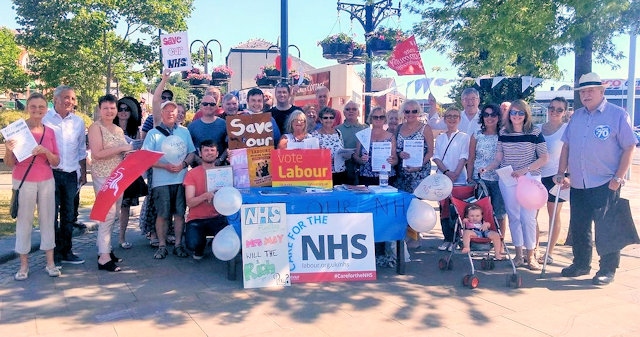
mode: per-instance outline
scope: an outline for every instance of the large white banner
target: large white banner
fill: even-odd
[[[376,272],[373,222],[372,213],[332,213],[330,214],[287,214],[287,221],[289,225],[288,240],[289,249],[288,251],[292,283],[315,282],[336,282],[376,280]]]
[[[282,203],[258,204],[242,205],[241,210],[243,272],[244,288],[250,288],[280,286],[290,286],[291,282],[287,254],[287,231],[286,204]]]
[[[161,45],[163,65],[165,69],[170,69],[173,71],[182,71],[191,70],[192,66],[187,33],[186,31],[184,32],[178,32],[169,34],[161,35]]]

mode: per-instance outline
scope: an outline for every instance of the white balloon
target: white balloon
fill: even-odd
[[[232,225],[228,225],[215,235],[212,244],[212,251],[215,256],[219,259],[223,261],[228,261],[232,259],[237,255],[240,250],[241,243],[240,239]]]
[[[215,192],[213,202],[215,208],[221,215],[229,216],[239,211],[242,204],[242,196],[240,192],[234,187],[227,186],[221,188]]]
[[[186,157],[187,153],[187,147],[184,141],[178,136],[174,135],[170,135],[162,142],[161,149],[164,154],[164,159],[173,165],[177,165],[183,162]]]
[[[433,201],[439,201],[444,199],[448,197],[451,193],[453,188],[453,184],[450,178],[443,174],[439,173],[428,176],[424,179],[414,191],[415,196],[421,199],[425,199]]]
[[[407,211],[407,221],[411,228],[418,232],[427,232],[433,229],[437,222],[437,215],[435,209],[428,203],[426,201],[415,198],[411,200],[409,207]]]

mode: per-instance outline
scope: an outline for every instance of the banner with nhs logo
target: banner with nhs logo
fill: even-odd
[[[287,214],[287,221],[289,229],[287,236],[289,264],[292,283],[317,282],[340,282],[376,280],[376,273],[374,239],[373,218],[371,213],[324,213],[314,214]]]

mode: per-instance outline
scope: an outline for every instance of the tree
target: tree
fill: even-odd
[[[3,26],[0,30],[0,78],[2,79],[0,82],[0,92],[11,91],[21,91],[27,87],[29,78],[25,71],[19,64],[19,58],[22,51],[16,41],[15,34],[9,29]]]
[[[557,68],[557,57],[572,52],[576,54],[575,71],[576,80],[583,74],[591,71],[593,55],[597,61],[615,67],[622,55],[611,42],[611,37],[628,29],[628,23],[637,22],[638,0],[595,0],[591,1],[575,0],[491,0],[481,1],[459,0],[414,0],[408,6],[409,10],[421,14],[423,20],[413,27],[416,34],[426,40],[424,47],[433,47],[442,52],[450,52],[453,63],[460,67],[462,76],[498,75],[507,76],[525,75],[556,78],[560,75]]]
[[[136,90],[142,88],[141,81],[143,77],[151,78],[152,74],[158,73],[159,65],[157,54],[158,41],[156,37],[159,28],[166,31],[178,31],[186,29],[186,19],[191,13],[193,0],[174,1],[166,0],[135,0],[123,1],[101,0],[61,0],[49,1],[27,0],[13,0],[18,22],[22,27],[19,41],[28,48],[32,56],[33,64],[32,71],[49,87],[65,84],[72,86],[76,89],[81,111],[88,111],[103,87],[102,92],[110,92],[113,81],[117,80],[121,87]],[[135,96],[140,93],[127,92]]]

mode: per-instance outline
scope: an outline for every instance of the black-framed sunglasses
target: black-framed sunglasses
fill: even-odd
[[[499,113],[495,112],[490,113],[484,112],[482,113],[482,117],[499,117]]]
[[[131,112],[131,109],[127,106],[122,106],[117,108],[119,109],[117,110],[118,112],[123,111]]]
[[[386,116],[384,115],[372,115],[371,118],[373,120],[385,120],[386,118]]]
[[[204,106],[216,106],[216,103],[212,102],[202,102],[201,104]]]
[[[332,120],[336,118],[333,116],[324,116],[322,117],[321,118],[321,119],[326,120]]]
[[[558,108],[552,107],[548,107],[548,111],[554,113],[552,112],[559,113],[563,113],[565,111],[564,108]]]
[[[418,114],[419,112],[420,111],[416,109],[414,110],[404,110],[404,113],[407,114]]]
[[[524,116],[527,114],[523,111],[519,110],[510,110],[510,115],[513,116]]]
[[[170,100],[168,101],[172,100],[173,97],[171,96],[166,96],[165,95],[161,96],[161,99],[164,100]]]

